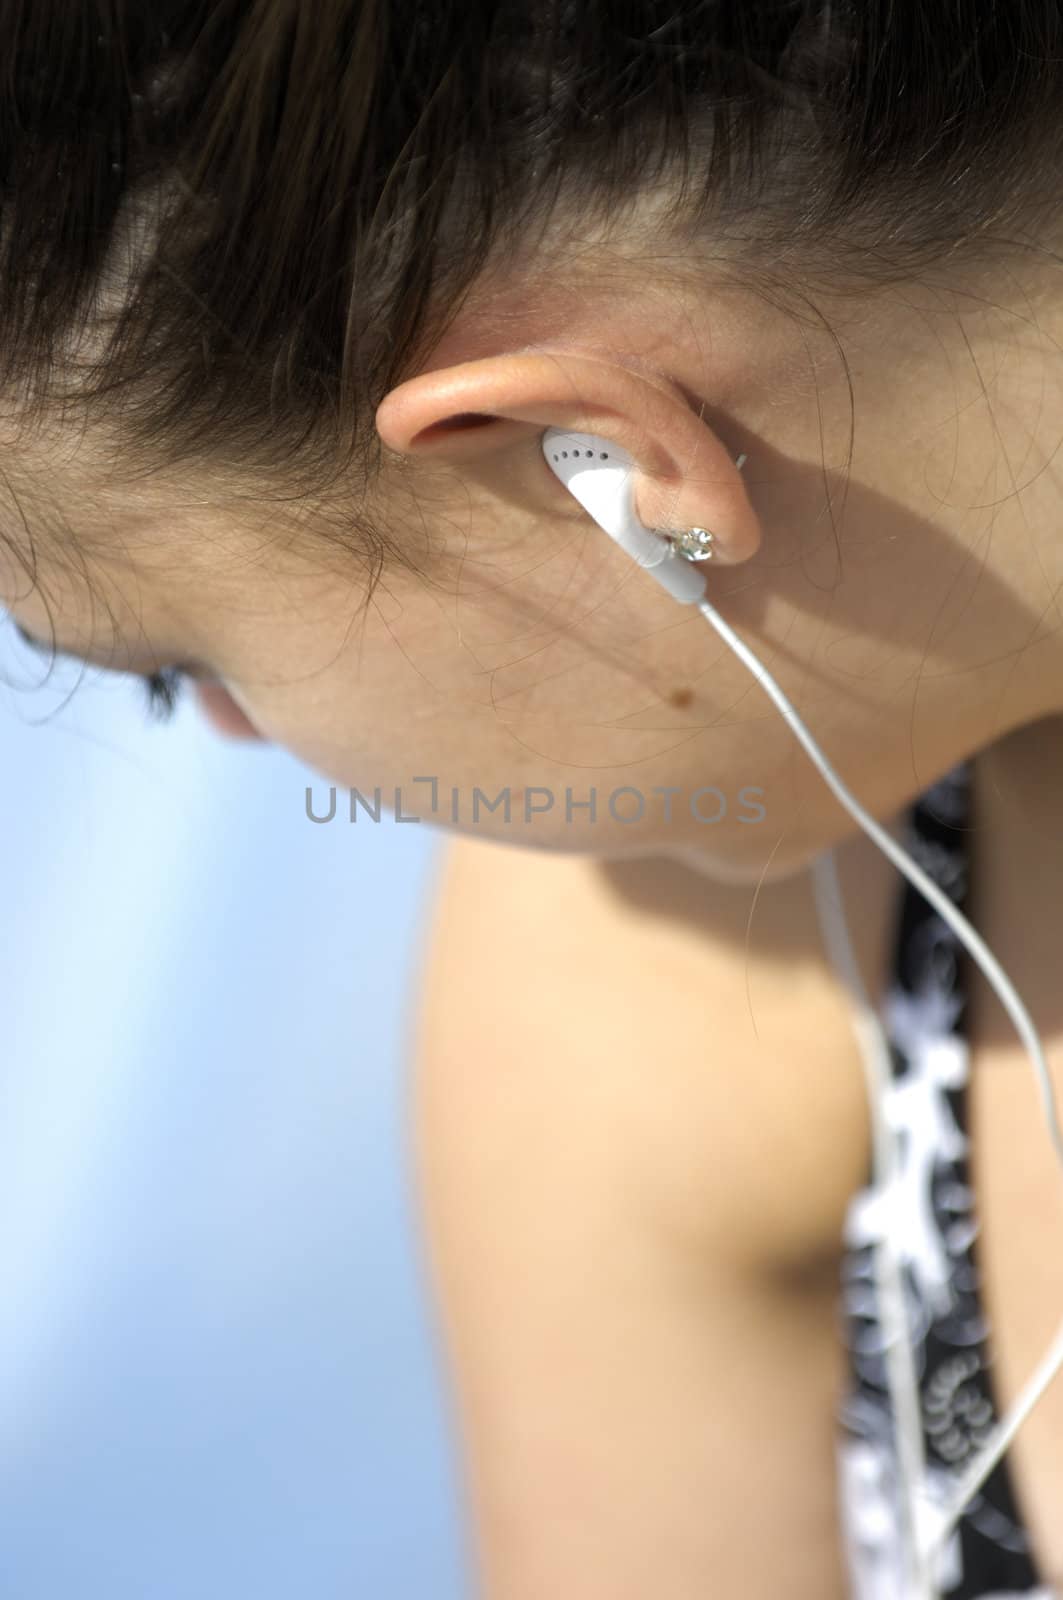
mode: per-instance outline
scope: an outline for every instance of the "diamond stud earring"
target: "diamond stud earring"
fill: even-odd
[[[714,553],[713,548],[714,535],[712,531],[696,526],[677,532],[669,533],[667,536],[674,549],[680,554],[691,561],[701,561],[712,559]]]

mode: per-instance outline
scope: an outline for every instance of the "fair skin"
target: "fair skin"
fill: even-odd
[[[640,464],[635,501],[646,525],[708,525],[718,536],[711,594],[775,673],[872,814],[889,815],[957,759],[1063,706],[1063,653],[1051,606],[1063,569],[1056,429],[1063,372],[1056,345],[1062,302],[1055,273],[1035,257],[974,288],[965,302],[915,284],[827,307],[832,334],[726,285],[700,306],[675,288],[611,293],[608,274],[557,299],[552,328],[531,291],[502,291],[458,320],[421,373],[392,391],[376,414],[384,444],[410,460],[404,473],[391,462],[373,500],[414,560],[415,571],[391,563],[366,615],[362,566],[317,558],[310,528],[301,541],[274,538],[268,505],[221,511],[191,477],[126,488],[94,463],[91,444],[24,450],[22,471],[53,485],[74,530],[93,507],[92,576],[114,610],[125,665],[193,659],[206,663],[256,728],[338,784],[403,792],[404,809],[430,814],[422,773],[463,791],[459,828],[469,832],[472,790],[548,788],[556,804],[528,821],[481,812],[478,835],[602,857],[693,851],[708,874],[755,883],[797,870],[854,828],[747,673],[696,612],[682,611],[602,535],[546,466],[538,442],[547,425],[601,432],[629,448]],[[61,645],[97,659],[114,648],[108,617],[75,573],[52,608]],[[0,557],[0,597],[27,630],[48,636],[44,599]],[[648,797],[642,822],[611,818],[604,797],[627,783]],[[688,797],[707,783],[723,791],[728,811],[718,822],[697,820]],[[595,823],[583,808],[564,818],[565,787],[578,803],[594,784],[602,796]],[[758,790],[765,818],[752,826],[738,799],[743,788]],[[446,430],[455,413],[480,413],[481,425]],[[670,823],[655,788],[680,791]],[[7,510],[2,531],[18,542],[21,525]],[[855,417],[848,484],[841,474]]]
[[[418,1151],[426,1225],[460,1393],[487,1600],[688,1600],[708,1593],[841,1599],[828,1429],[837,1366],[833,1266],[845,1203],[866,1170],[867,1129],[847,1004],[825,970],[808,874],[818,853],[837,846],[869,988],[883,974],[896,876],[837,803],[760,690],[701,617],[681,611],[595,528],[545,465],[538,441],[548,425],[605,434],[639,461],[635,501],[646,525],[715,529],[712,599],[770,667],[861,804],[893,827],[903,806],[958,759],[977,754],[983,818],[975,877],[987,898],[982,932],[1026,998],[1054,1069],[1063,1069],[1053,934],[1063,883],[1057,816],[1063,647],[1054,611],[1062,573],[1063,280],[1050,260],[1030,255],[985,273],[835,298],[799,324],[720,275],[681,291],[646,262],[635,294],[630,271],[597,270],[503,284],[472,298],[420,371],[386,396],[375,421],[390,458],[372,505],[414,556],[415,571],[393,563],[363,616],[364,570],[276,530],[264,506],[233,507],[187,476],[123,488],[90,440],[23,452],[21,471],[46,476],[65,508],[92,506],[91,588],[41,552],[36,589],[0,547],[0,599],[28,631],[84,655],[146,671],[171,661],[199,661],[225,688],[214,702],[339,785],[403,791],[403,810],[430,816],[423,773],[462,793],[549,788],[560,804],[528,821],[462,815],[438,904],[418,1042]],[[713,825],[656,804],[637,825],[562,804],[623,786],[722,789],[729,812]],[[1015,1073],[1023,1056],[985,1007],[983,1044]],[[762,790],[763,823],[740,822],[742,787]]]

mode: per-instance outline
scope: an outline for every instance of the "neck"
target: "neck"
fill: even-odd
[[[1013,731],[974,758],[973,833],[971,838],[972,886],[968,915],[1014,984],[1040,1034],[1047,1053],[1050,1044],[1063,1046],[1063,717],[1057,713]],[[971,974],[973,1016],[980,1041],[1013,1049],[1017,1058],[1027,1059],[1012,1022],[983,974],[976,966]]]

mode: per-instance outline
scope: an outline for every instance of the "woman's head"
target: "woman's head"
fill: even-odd
[[[123,7],[97,0],[0,1],[7,62],[0,84],[0,599],[28,631],[89,659],[142,671],[181,662],[218,677],[255,725],[334,781],[490,838],[604,854],[699,849],[709,869],[730,877],[788,872],[853,829],[765,697],[697,614],[677,607],[603,537],[545,466],[539,442],[546,426],[586,429],[624,443],[639,463],[635,500],[648,525],[715,529],[712,596],[779,678],[862,803],[881,816],[1008,728],[1063,709],[1063,667],[1052,610],[1063,564],[1062,351],[1063,6],[1056,0],[957,0],[933,13],[891,2],[436,6],[285,0]]]

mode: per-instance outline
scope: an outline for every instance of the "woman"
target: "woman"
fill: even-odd
[[[638,514],[649,528],[713,530],[712,600],[773,671],[851,790],[967,909],[1027,1003],[1058,1079],[1063,1073],[1056,928],[1061,899],[1063,420],[1063,7],[1058,0],[955,0],[946,8],[807,0],[482,5],[265,0],[121,7],[76,0],[4,1],[0,598],[28,638],[94,663],[143,674],[163,706],[186,675],[220,727],[282,743],[334,782],[451,830],[417,1032],[416,1138],[424,1225],[456,1399],[483,1593],[492,1600],[905,1597],[893,1440],[868,1252],[886,1227],[906,1253],[928,1472],[955,1475],[1021,1388],[1063,1313],[1062,1188],[1027,1059],[994,996],[934,915],[837,803],[757,684],[696,613],[681,610],[603,536],[544,462],[545,428],[592,431],[632,451]],[[935,1582],[953,1600],[1063,1585],[1063,1387],[1050,1388],[955,1531]],[[892,1212],[870,1183],[871,1133],[850,997],[828,949],[816,873],[833,851],[860,971],[891,1032],[895,1119],[908,1130],[908,1186]]]

